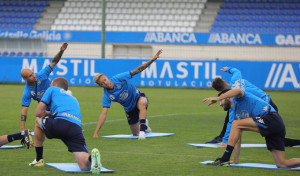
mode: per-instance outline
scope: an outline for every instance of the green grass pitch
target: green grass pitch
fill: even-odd
[[[102,89],[98,87],[69,87],[73,94],[78,100],[81,106],[84,134],[89,151],[96,147],[100,150],[104,167],[115,170],[115,173],[108,173],[104,175],[120,175],[124,176],[145,175],[157,175],[161,176],[170,175],[200,175],[211,176],[220,175],[224,176],[241,175],[245,176],[268,175],[300,175],[300,172],[259,169],[212,167],[197,164],[198,162],[215,159],[223,154],[224,149],[207,149],[190,146],[186,143],[203,143],[218,135],[224,122],[225,113],[217,104],[208,107],[201,99],[214,96],[218,93],[211,89],[149,88],[139,88],[149,97],[148,117],[150,126],[153,132],[173,132],[175,136],[156,138],[151,138],[141,141],[130,139],[120,139],[92,138],[101,109]],[[70,173],[65,173],[47,166],[41,168],[29,167],[28,165],[35,157],[35,150],[23,149],[0,150],[0,175],[28,175],[32,176],[53,175],[74,175]],[[0,84],[0,129],[1,135],[15,133],[19,131],[21,107],[21,101],[24,85],[10,84]],[[268,91],[277,106],[286,126],[287,137],[300,139],[300,92]],[[129,134],[130,130],[122,107],[116,103],[112,103],[112,107],[109,109],[106,121],[99,133],[100,136],[118,134]],[[46,139],[44,143],[44,161],[51,163],[74,163],[74,156],[67,149],[61,141],[56,139]],[[241,150],[240,162],[274,164],[271,154],[267,149],[260,148],[246,149]],[[251,132],[244,132],[242,139],[243,143],[264,143],[264,139],[259,134]],[[34,114],[37,103],[32,101],[27,118],[26,127],[33,130],[35,118]],[[286,158],[300,158],[300,149],[286,149]],[[11,144],[18,145],[18,141]],[[84,173],[75,175],[88,175]]]

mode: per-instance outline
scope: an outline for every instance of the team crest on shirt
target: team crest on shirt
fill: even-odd
[[[115,98],[114,95],[110,95],[109,97],[112,102]]]
[[[40,85],[41,83],[38,79],[37,81],[37,85]]]
[[[117,84],[116,87],[117,89],[121,89],[122,86],[119,84]]]
[[[238,114],[236,114],[236,116],[239,120],[242,119],[249,118],[249,114],[248,111],[244,110],[243,110]]]
[[[37,94],[33,91],[31,91],[31,95],[34,96]]]
[[[120,99],[120,100],[124,101],[128,96],[128,91],[126,90],[122,92],[119,97]]]
[[[266,106],[262,109],[265,111],[268,111],[268,106]]]

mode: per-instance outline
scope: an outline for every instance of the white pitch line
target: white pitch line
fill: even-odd
[[[185,115],[194,115],[206,113],[208,112],[203,112],[201,113],[185,113],[179,114],[181,113],[167,114],[163,114],[153,115],[147,116],[147,118],[160,117],[166,116],[170,116]],[[107,120],[106,119],[105,123],[114,122],[123,121],[127,120],[125,117],[121,119]],[[84,125],[96,124],[99,122],[95,121],[97,122],[88,122],[82,124]]]

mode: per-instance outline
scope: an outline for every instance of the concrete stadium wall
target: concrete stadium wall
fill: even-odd
[[[160,59],[181,60],[240,60],[244,61],[248,60],[253,61],[300,61],[300,51],[299,47],[286,47],[264,46],[227,46],[187,45],[147,45],[152,47],[153,56],[157,50],[161,49],[165,50]],[[101,44],[95,43],[70,43],[68,50],[65,52],[64,57],[69,58],[101,58]],[[61,43],[46,43],[47,53],[46,57],[53,57],[57,53]],[[113,58],[114,46],[113,44],[106,44],[105,53],[106,51],[106,58]]]

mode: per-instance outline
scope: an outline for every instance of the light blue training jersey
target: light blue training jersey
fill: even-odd
[[[105,107],[110,108],[111,104],[111,101],[120,103],[124,108],[125,111],[128,112],[132,111],[136,105],[137,100],[140,96],[140,91],[133,85],[129,83],[128,84],[128,80],[132,78],[130,72],[123,72],[125,73],[118,74],[112,77],[110,80],[113,83],[114,87],[112,91],[108,91],[108,90],[104,88],[103,98],[102,99],[102,103],[103,107]]]
[[[82,123],[80,110],[80,106],[76,98],[71,95],[67,94],[65,90],[61,88],[57,87],[49,87],[41,100],[43,102],[49,107],[52,114],[58,113],[55,117],[57,119],[63,119],[76,124],[81,127],[82,127]]]
[[[39,102],[40,102],[46,90],[50,87],[51,81],[49,80],[49,76],[52,71],[51,67],[49,66],[47,66],[40,71],[41,72],[36,73],[37,82],[36,83],[33,87],[30,87],[26,81],[25,87],[23,92],[22,101],[22,106],[24,106],[29,107],[31,102],[31,98]]]
[[[236,88],[240,88],[241,90],[249,92],[254,95],[260,98],[269,104],[270,102],[270,96],[260,89],[248,81],[242,78],[242,76],[241,72],[237,69],[232,67],[228,67],[225,71],[232,75],[231,80],[229,84],[229,87],[232,89]],[[227,143],[228,143],[228,141],[231,129],[232,123],[235,120],[237,120],[234,113],[232,112],[235,111],[231,108],[229,111],[229,121],[227,124],[227,126],[225,134],[223,138],[222,142]]]
[[[269,112],[276,112],[276,110],[269,104],[258,97],[254,95],[249,92],[244,91],[244,96],[239,98],[233,97],[232,104],[233,102],[234,110],[234,114],[237,120],[243,119],[251,117],[252,118],[258,117],[262,117],[263,116]]]

